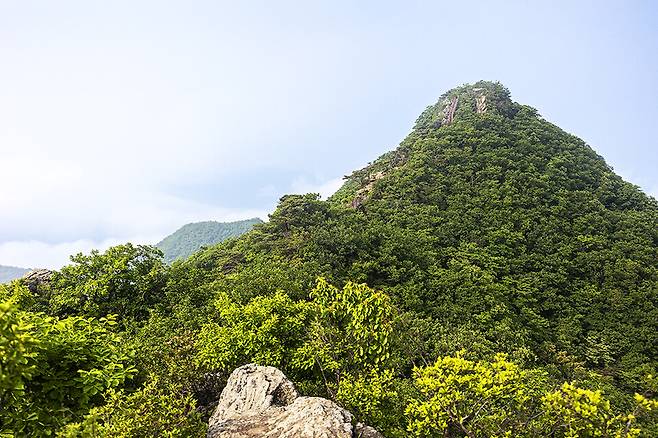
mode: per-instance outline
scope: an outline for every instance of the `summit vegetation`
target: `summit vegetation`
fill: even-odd
[[[542,118],[535,109],[512,101],[508,90],[498,83],[482,82],[450,90],[420,115],[413,129],[397,148],[347,177],[343,187],[325,202],[316,194],[284,196],[267,222],[255,225],[251,231],[167,265],[159,249],[128,244],[72,258],[72,262],[31,292],[19,280],[0,289],[0,436],[204,437],[207,419],[231,370],[248,362],[279,367],[294,381],[302,394],[330,397],[388,437],[658,437],[658,379],[658,202],[618,176],[590,146]]]

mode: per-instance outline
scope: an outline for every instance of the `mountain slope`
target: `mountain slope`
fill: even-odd
[[[22,359],[10,368],[10,407],[0,412],[1,428],[32,436],[46,436],[65,425],[67,436],[83,436],[90,431],[136,436],[176,434],[204,436],[203,415],[208,415],[232,370],[246,363],[276,366],[287,374],[302,394],[330,398],[390,438],[441,436],[658,436],[658,402],[650,400],[658,392],[655,377],[658,366],[658,202],[616,175],[587,144],[541,118],[534,109],[514,102],[501,84],[484,82],[452,89],[422,113],[410,135],[395,149],[347,177],[344,186],[326,202],[313,194],[284,196],[267,223],[254,224],[252,231],[198,251],[168,268],[153,247],[128,244],[73,257],[72,263],[26,291],[19,283],[0,286],[8,345],[20,345],[21,331],[36,327],[34,342],[26,343],[24,357],[37,358],[35,368]],[[117,389],[109,402],[99,398],[91,405],[81,395],[90,389]],[[42,404],[54,387],[64,396]],[[184,244],[193,239],[181,232]]]
[[[580,363],[614,379],[617,384],[630,390],[642,387],[642,375],[656,366],[658,354],[658,204],[635,186],[623,181],[587,144],[541,118],[533,108],[512,102],[506,89],[498,83],[483,82],[453,89],[422,113],[410,135],[396,149],[348,177],[343,187],[326,202],[309,195],[284,196],[270,220],[243,238],[198,252],[184,268],[201,273],[213,287],[243,301],[281,289],[293,296],[303,297],[317,275],[339,284],[350,280],[366,283],[393,296],[403,308],[423,316],[435,326],[436,345],[447,352],[470,346],[481,352],[505,351],[528,360],[547,364]]]
[[[182,227],[172,234],[166,237],[155,246],[164,252],[165,262],[170,263],[179,259],[184,259],[188,257],[203,246],[217,244],[229,238],[238,236],[250,230],[254,225],[263,222],[257,218],[251,219],[226,223],[211,221],[187,224]]]
[[[0,265],[0,283],[4,283],[21,277],[25,274],[31,270],[28,269],[10,266],[6,266]]]

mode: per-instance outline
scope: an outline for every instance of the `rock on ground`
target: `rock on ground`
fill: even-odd
[[[231,375],[209,422],[208,438],[358,438],[384,438],[374,429],[360,423],[353,427],[353,415],[332,401],[323,398],[299,396],[291,381],[277,368],[249,364],[235,370]]]
[[[45,284],[49,284],[52,278],[53,271],[46,269],[37,269],[29,272],[25,274],[22,278],[23,282],[29,290],[33,293],[38,293],[40,286]]]

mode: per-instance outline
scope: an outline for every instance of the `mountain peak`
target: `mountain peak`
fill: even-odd
[[[491,114],[497,114],[507,117],[513,116],[517,109],[518,105],[512,102],[509,90],[499,82],[479,81],[473,84],[466,84],[452,89],[443,94],[435,104],[428,107],[417,120],[414,129],[422,131],[451,124],[456,120],[474,115]]]

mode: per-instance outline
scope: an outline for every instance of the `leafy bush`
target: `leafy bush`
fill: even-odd
[[[472,362],[458,355],[439,358],[433,366],[417,370],[416,375],[416,382],[426,398],[411,403],[407,409],[410,420],[409,431],[419,437],[429,437],[446,433],[452,436],[501,436],[508,431],[514,436],[522,435],[535,413],[543,376],[539,373],[531,373],[506,360],[504,355],[497,355],[492,362]]]
[[[230,301],[225,297],[219,298],[216,302],[219,314],[217,321],[204,325],[200,332],[198,342],[198,360],[201,365],[210,370],[221,370],[229,372],[236,367],[249,362],[288,368],[296,351],[303,343],[307,335],[307,328],[310,321],[310,306],[304,302],[295,302],[282,292],[269,297],[259,297],[242,306]]]
[[[205,437],[206,425],[202,422],[199,414],[195,410],[195,404],[190,394],[184,394],[180,388],[161,386],[159,380],[153,379],[145,387],[135,393],[129,394],[112,390],[108,392],[106,404],[91,410],[81,422],[68,424],[57,436],[62,438],[87,437],[91,436],[96,437],[136,438],[151,437],[184,438]]]
[[[163,299],[166,280],[166,268],[162,260],[162,252],[152,247],[140,245],[125,244],[113,247],[102,254],[95,250],[89,255],[78,254],[71,257],[73,264],[66,266],[54,275],[52,282],[52,294],[50,300],[50,312],[58,316],[79,315],[95,317],[102,317],[112,314],[118,315],[124,325],[129,321],[144,321],[154,306]]]
[[[33,335],[33,326],[27,318],[20,312],[14,302],[10,301],[0,302],[0,406],[7,407],[12,400],[16,400],[23,396],[25,391],[25,381],[31,378],[36,370],[34,359],[36,355],[34,348],[38,345],[38,341]]]
[[[132,352],[126,351],[124,338],[111,331],[116,322],[112,316],[100,320],[72,317],[60,319],[22,311],[10,301],[0,303],[0,349],[3,353],[0,362],[0,400],[3,408],[0,413],[1,431],[11,431],[16,436],[32,436],[49,435],[60,426],[85,414],[92,407],[103,403],[105,390],[123,386],[137,373],[132,364]]]
[[[440,357],[434,365],[416,371],[416,383],[424,397],[412,401],[406,409],[409,420],[408,430],[416,437],[451,436],[482,436],[501,437],[505,436],[598,437],[634,437],[640,435],[641,429],[635,424],[637,416],[657,408],[658,403],[636,393],[636,409],[631,413],[616,413],[601,391],[579,388],[573,383],[565,383],[555,390],[550,390],[550,384],[545,373],[539,370],[525,370],[506,360],[505,355],[498,354],[491,362],[476,362],[465,359],[462,355]]]

